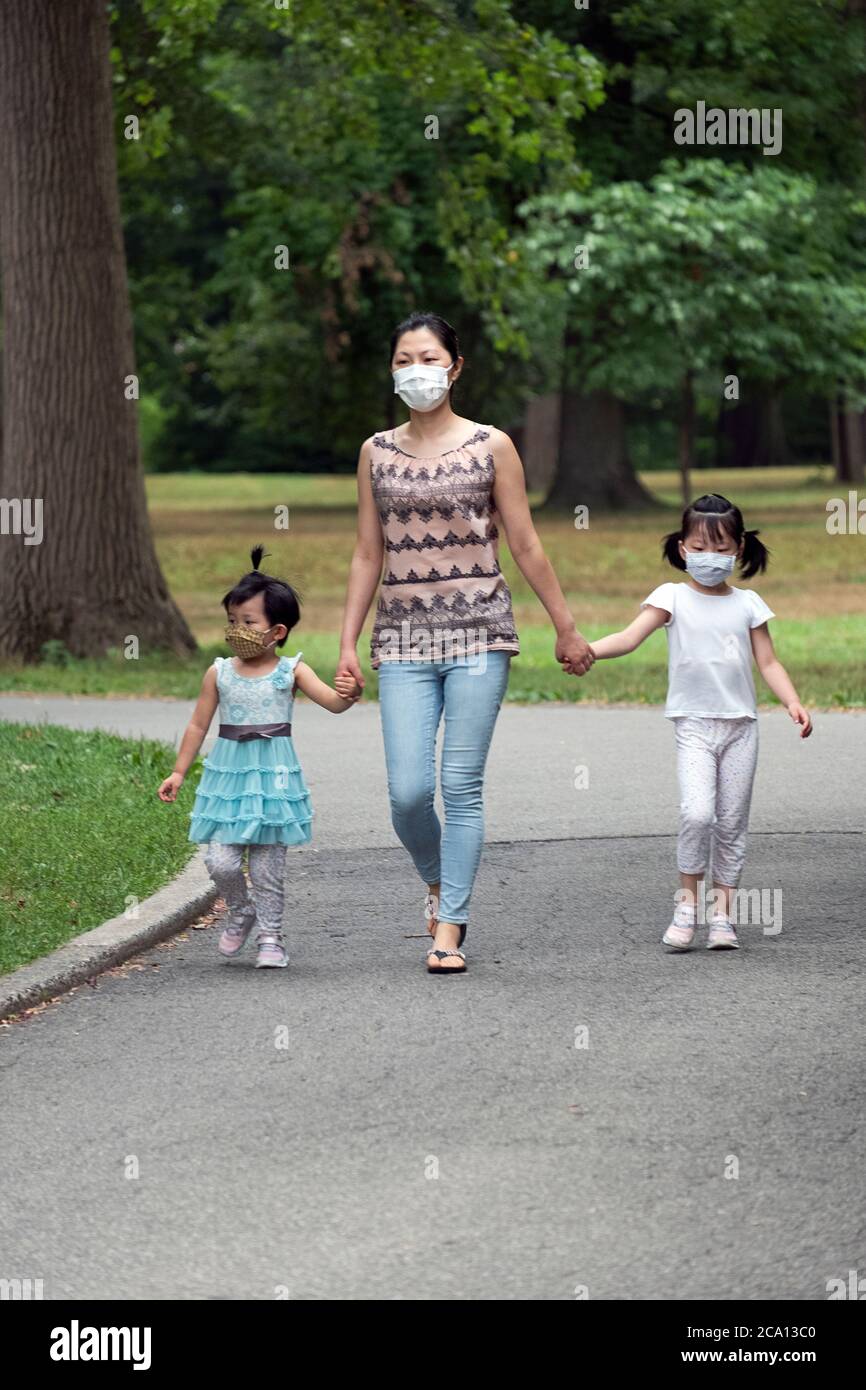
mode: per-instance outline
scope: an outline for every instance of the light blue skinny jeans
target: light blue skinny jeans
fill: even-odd
[[[465,656],[443,661],[383,661],[379,668],[379,697],[393,826],[424,883],[440,883],[439,920],[459,924],[467,924],[470,898],[483,847],[483,774],[495,723],[508,682],[511,652],[487,651],[483,660]],[[437,731],[443,712],[445,721],[441,761],[441,791],[445,815],[443,828],[434,807],[436,783],[435,751]]]

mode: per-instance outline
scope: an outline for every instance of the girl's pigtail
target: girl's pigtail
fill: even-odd
[[[262,559],[265,555],[265,550],[263,545],[257,545],[250,551],[253,570],[258,571]]]
[[[770,552],[758,538],[759,532],[756,530],[744,532],[743,551],[739,563],[740,572],[743,578],[749,578],[760,572],[764,572],[767,567]]]
[[[665,536],[662,543],[662,558],[675,567],[681,570],[685,570],[686,566],[679,552],[679,545],[683,538],[682,529]]]

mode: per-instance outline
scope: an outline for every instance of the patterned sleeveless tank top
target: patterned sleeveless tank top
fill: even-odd
[[[394,443],[394,430],[375,435],[372,440],[371,484],[383,531],[386,561],[371,637],[371,664],[374,669],[388,660],[445,660],[492,650],[519,653],[510,590],[499,567],[497,514],[493,498],[495,468],[488,427],[478,425],[466,444],[432,457],[409,456]]]

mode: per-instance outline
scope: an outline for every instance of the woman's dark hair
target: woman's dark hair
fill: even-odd
[[[743,541],[743,550],[738,564],[743,578],[748,578],[766,569],[770,552],[758,538],[759,531],[746,531],[741,511],[725,497],[715,494],[707,494],[700,497],[684,510],[680,529],[665,536],[662,543],[662,555],[671,565],[685,571],[686,565],[679,553],[679,543],[685,540],[692,531],[701,529],[712,543],[727,538],[738,545]]]
[[[432,333],[451,356],[452,364],[457,361],[460,351],[457,333],[451,325],[439,315],[428,312],[417,312],[412,314],[397,326],[391,336],[389,364],[393,360],[398,342],[405,333],[421,329],[427,329]],[[448,390],[453,391],[455,383]]]
[[[287,627],[287,635],[300,620],[300,595],[292,586],[281,580],[260,571],[258,567],[265,554],[263,545],[257,545],[251,550],[252,569],[224,596],[222,603],[228,614],[229,607],[243,603],[259,594],[263,594],[264,609],[270,626],[282,624]],[[283,638],[275,644],[281,648],[287,639]]]

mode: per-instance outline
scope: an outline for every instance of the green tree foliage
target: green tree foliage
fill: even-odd
[[[410,308],[436,308],[459,326],[468,362],[460,408],[512,425],[529,390],[559,389],[566,366],[576,386],[604,377],[631,403],[651,398],[664,415],[675,411],[687,358],[707,420],[712,419],[716,371],[735,360],[752,383],[796,381],[818,397],[830,376],[853,382],[851,305],[859,302],[858,218],[850,211],[864,171],[864,23],[845,0],[617,0],[580,11],[560,0],[307,0],[279,8],[253,0],[113,0],[115,80],[123,198],[151,465],[156,467],[265,468],[350,466],[362,436],[396,418],[386,356],[389,331]],[[709,151],[674,146],[673,113],[700,100],[723,107],[783,108],[783,151],[769,160],[758,146],[714,147],[712,164],[733,170],[733,184],[701,169]],[[565,242],[581,217],[623,219],[615,274],[567,290],[562,265],[542,261],[538,215],[546,205]],[[830,330],[805,366],[797,327],[810,300]],[[626,311],[614,295],[621,278],[633,303],[655,303],[627,341],[612,329]],[[761,209],[752,236],[735,209],[737,179]],[[651,182],[674,154],[682,160],[670,195]],[[644,186],[657,245],[637,236]],[[714,218],[698,206],[707,197],[727,229],[711,236]],[[129,114],[140,117],[140,140],[122,139]],[[782,287],[766,316],[758,309],[770,284]],[[725,263],[730,235],[739,238],[735,273]],[[813,216],[804,250],[797,239],[808,208]],[[276,247],[287,247],[289,269],[275,269]],[[598,332],[596,358],[576,348]],[[772,183],[778,171],[807,181]]]
[[[580,193],[535,198],[521,208],[529,223],[519,252],[541,278],[555,271],[574,306],[575,374],[589,389],[606,388],[623,397],[651,392],[680,380],[685,373],[719,375],[724,364],[769,383],[798,378],[819,390],[831,390],[840,377],[852,383],[864,373],[866,342],[866,291],[860,247],[866,239],[866,206],[849,198],[846,207],[831,207],[814,180],[770,167],[750,169],[706,158],[681,164],[671,159],[648,183],[622,182]],[[585,264],[574,265],[576,248],[585,250]]]
[[[143,139],[123,165],[123,193],[139,323],[152,376],[146,382],[168,414],[157,455],[159,466],[275,467],[320,465],[354,456],[364,432],[385,423],[394,402],[386,352],[390,329],[412,308],[435,307],[464,329],[474,399],[514,411],[514,388],[506,389],[490,340],[509,274],[507,244],[516,204],[531,193],[567,188],[578,176],[574,129],[587,108],[602,100],[602,70],[586,51],[519,22],[507,0],[481,0],[473,5],[315,0],[282,12],[251,3],[116,0],[118,118],[141,103]],[[286,246],[291,269],[275,270],[275,250]]]
[[[624,182],[555,198],[545,194],[520,208],[530,224],[520,243],[520,258],[540,280],[557,280],[573,349],[572,370],[584,389],[607,389],[625,400],[675,389],[688,416],[693,411],[695,385],[721,400],[725,375],[732,373],[771,385],[794,380],[810,391],[832,395],[841,380],[854,394],[866,377],[866,285],[862,250],[866,237],[866,208],[861,201],[830,202],[814,180],[767,165],[751,169],[708,158],[681,164],[671,159],[648,183]]]

